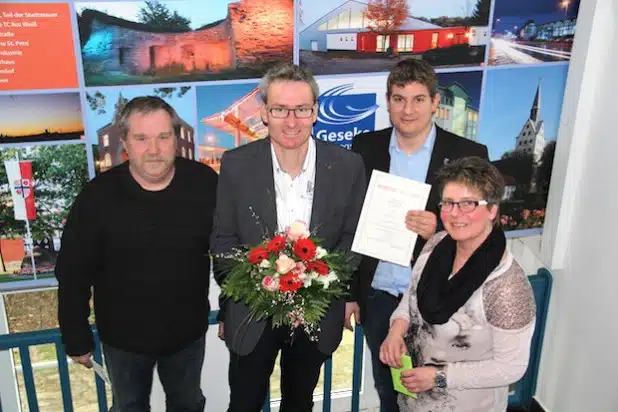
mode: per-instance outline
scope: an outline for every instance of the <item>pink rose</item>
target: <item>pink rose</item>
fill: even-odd
[[[291,241],[295,241],[302,238],[308,238],[310,234],[308,230],[306,222],[296,220],[286,230],[286,234]]]
[[[306,265],[302,262],[297,262],[295,268],[297,272],[299,275],[305,273],[306,269]]]
[[[279,280],[271,276],[265,276],[262,281],[261,284],[262,288],[267,291],[272,292],[276,291],[279,287]]]
[[[275,263],[277,272],[282,275],[287,273],[291,270],[295,268],[296,268],[296,263],[295,261],[284,254],[280,254],[278,259],[277,259]]]

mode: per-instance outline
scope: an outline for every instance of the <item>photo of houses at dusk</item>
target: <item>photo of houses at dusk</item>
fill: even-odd
[[[479,66],[484,62],[486,49],[490,37],[488,26],[490,0],[446,0],[430,2],[425,0],[408,0],[395,6],[385,0],[318,0],[304,2],[298,8],[299,56],[300,64],[308,67],[316,74],[375,72],[388,71],[398,60],[412,57],[425,60],[437,67],[452,67]]]
[[[196,91],[198,111],[198,139],[199,160],[219,172],[221,156],[225,151],[262,138],[267,137],[267,129],[262,121],[259,110],[261,101],[259,97],[257,82],[240,84],[198,86]]]
[[[500,208],[502,225],[507,230],[538,228],[543,226],[552,167],[559,124],[568,64],[488,71],[483,99],[483,110],[478,141],[488,146],[490,160],[502,173],[506,183],[505,194]]]
[[[121,141],[122,137],[119,125],[120,114],[127,103],[135,97],[151,95],[161,97],[175,109],[181,120],[182,124],[178,138],[177,156],[197,161],[195,134],[195,114],[193,88],[189,86],[182,87],[162,87],[158,88],[146,87],[136,87],[110,90],[106,89],[91,89],[86,92],[87,109],[88,141],[92,143],[95,168],[97,174],[101,173],[124,162],[128,159]]]
[[[493,18],[492,37],[489,58],[489,64],[494,65],[517,64],[533,64],[551,61],[562,61],[570,59],[579,6],[579,0],[495,0],[495,8]]]
[[[0,143],[19,143],[52,141],[75,140],[84,138],[84,127],[82,119],[79,93],[62,93],[64,94],[0,95]]]
[[[438,73],[438,92],[440,95],[440,103],[437,111],[434,116],[434,120],[437,125],[448,131],[462,137],[472,140],[477,140],[481,88],[483,75],[482,71]]]
[[[87,86],[199,81],[261,77],[265,70],[278,61],[293,61],[293,0],[209,0],[206,9],[202,0],[169,1],[147,0],[143,1],[109,2],[79,2],[76,6],[85,82]]]

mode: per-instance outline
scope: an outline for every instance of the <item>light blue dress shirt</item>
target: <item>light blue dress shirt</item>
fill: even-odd
[[[434,123],[423,146],[417,151],[413,153],[407,154],[399,148],[394,128],[392,133],[389,146],[390,160],[390,166],[389,173],[398,176],[422,182],[426,181],[428,171],[436,136],[436,128]],[[379,261],[371,286],[375,289],[381,290],[395,296],[402,294],[407,290],[412,275],[411,266],[404,266],[384,261]]]

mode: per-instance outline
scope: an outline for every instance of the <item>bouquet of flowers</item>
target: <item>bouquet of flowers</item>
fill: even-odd
[[[332,299],[341,297],[347,293],[348,281],[352,273],[352,268],[347,257],[342,254],[329,252],[320,246],[320,239],[312,238],[304,222],[295,221],[285,231],[247,250],[235,250],[225,257],[231,265],[222,287],[225,295],[235,300],[241,300],[250,307],[253,316],[258,320],[272,317],[272,327],[286,325],[293,329],[300,326],[314,341],[320,321],[327,311]]]

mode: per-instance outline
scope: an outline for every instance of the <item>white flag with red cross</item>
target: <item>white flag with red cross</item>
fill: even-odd
[[[22,161],[10,160],[4,162],[14,207],[15,220],[31,220],[36,219],[36,211],[34,197],[34,189],[32,167],[31,161]]]

